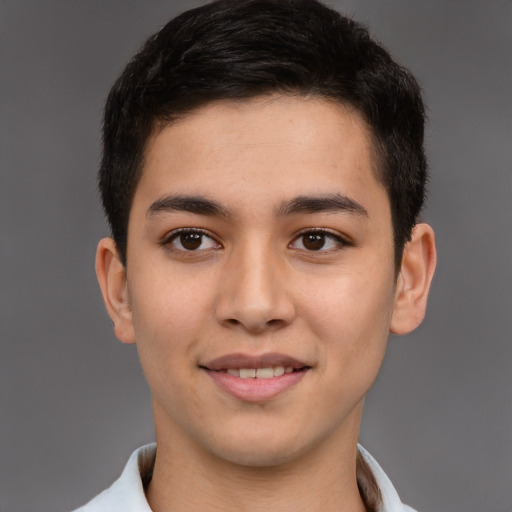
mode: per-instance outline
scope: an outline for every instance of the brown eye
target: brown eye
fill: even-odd
[[[175,251],[189,252],[216,249],[221,247],[213,238],[199,230],[195,229],[183,229],[176,232],[165,241],[162,244]]]
[[[180,242],[183,248],[187,249],[192,251],[197,249],[201,246],[203,235],[198,233],[182,233],[179,237]]]
[[[302,242],[305,249],[315,251],[319,250],[323,248],[325,244],[325,233],[308,233],[302,236]]]
[[[328,231],[321,229],[315,229],[313,230],[304,232],[291,242],[289,246],[291,248],[306,251],[326,252],[338,249],[342,249],[350,244],[342,237]]]

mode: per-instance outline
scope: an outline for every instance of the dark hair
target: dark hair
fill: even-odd
[[[387,51],[371,39],[365,28],[315,0],[220,0],[188,11],[173,19],[148,40],[127,66],[110,91],[105,110],[103,130],[103,157],[99,174],[99,183],[104,207],[121,260],[126,264],[127,232],[131,203],[142,172],[145,146],[157,123],[168,123],[209,102],[226,99],[241,100],[274,93],[313,96],[330,99],[355,107],[371,128],[377,157],[377,177],[387,190],[390,200],[394,234],[395,260],[399,268],[404,244],[408,241],[423,204],[427,165],[423,147],[424,109],[419,86],[411,74],[392,60]]]

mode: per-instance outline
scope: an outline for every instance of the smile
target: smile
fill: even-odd
[[[222,392],[227,394],[236,399],[247,402],[262,402],[277,398],[281,394],[299,384],[312,367],[287,355],[271,353],[257,356],[242,354],[230,354],[216,359],[200,366]]]
[[[277,367],[255,368],[241,368],[239,369],[235,368],[231,368],[223,371],[231,376],[238,377],[244,379],[268,379],[291,373],[294,371],[294,368],[290,366],[286,367],[282,366],[275,366]]]
[[[199,365],[208,370],[229,373],[234,376],[238,376],[244,378],[269,378],[282,375],[286,373],[291,373],[295,370],[307,368],[310,366],[305,363],[285,354],[273,353],[267,353],[258,355],[254,355],[241,353],[233,353],[222,356]]]

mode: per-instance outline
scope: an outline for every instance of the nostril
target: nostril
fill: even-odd
[[[235,318],[228,318],[224,320],[224,325],[226,326],[239,328],[241,326],[248,330],[256,332],[262,332],[266,330],[272,330],[277,329],[284,325],[286,322],[278,318],[260,322],[250,322],[248,321],[244,322]]]

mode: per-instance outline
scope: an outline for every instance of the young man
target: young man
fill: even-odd
[[[422,321],[436,260],[432,228],[417,222],[424,198],[426,162],[423,150],[423,106],[417,82],[355,23],[313,0],[221,0],[182,14],[153,36],[129,64],[112,89],[106,106],[100,188],[113,236],[99,242],[96,271],[117,338],[126,343],[136,343],[153,398],[156,444],[134,452],[119,480],[79,511],[173,512],[190,511],[408,511],[380,467],[358,443],[363,402],[383,360],[389,333],[407,334]]]

